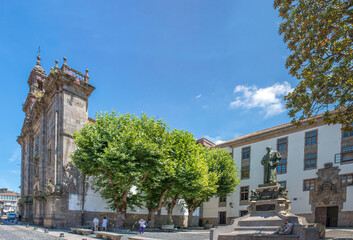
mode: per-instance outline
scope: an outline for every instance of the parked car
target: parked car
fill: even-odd
[[[16,213],[8,213],[7,218],[7,220],[15,220],[16,216]]]

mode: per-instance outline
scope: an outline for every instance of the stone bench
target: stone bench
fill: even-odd
[[[129,237],[128,235],[128,239],[131,240],[158,240],[156,239],[143,237],[141,236],[133,236]]]
[[[96,231],[93,233],[97,236],[95,237],[106,239],[116,240],[120,240],[124,235],[110,232],[100,231]]]
[[[83,235],[88,235],[92,233],[92,230],[91,229],[77,228],[70,228],[73,233],[75,233]]]

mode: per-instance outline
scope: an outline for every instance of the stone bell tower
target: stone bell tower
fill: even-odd
[[[82,213],[79,211],[69,211],[69,199],[73,194],[77,199],[76,203],[80,205],[80,197],[83,191],[83,181],[78,171],[72,168],[70,155],[74,150],[73,132],[81,129],[88,120],[88,98],[95,88],[89,84],[88,70],[83,74],[68,66],[65,59],[60,69],[57,62],[48,75],[41,66],[39,55],[37,64],[32,70],[28,79],[29,91],[23,107],[25,118],[20,135],[17,140],[21,146],[22,151],[21,172],[21,213],[24,221],[30,222],[50,228],[63,228],[68,225],[81,223]]]

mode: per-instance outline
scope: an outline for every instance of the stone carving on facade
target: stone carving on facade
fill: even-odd
[[[63,188],[69,190],[70,192],[74,192],[77,191],[77,179],[79,174],[78,171],[74,166],[72,162],[68,162],[64,168],[64,173],[63,184]]]
[[[346,187],[341,186],[339,173],[340,169],[336,165],[334,168],[332,163],[326,163],[322,169],[318,169],[317,176],[318,174],[317,182],[317,186],[315,190],[310,191],[309,203],[310,203],[312,207],[312,211],[314,212],[315,208],[320,207],[337,205],[341,209],[343,208],[343,204],[346,200]]]
[[[39,177],[39,155],[35,156],[33,160],[34,170],[34,181],[38,181]]]

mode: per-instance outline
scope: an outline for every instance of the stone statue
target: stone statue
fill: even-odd
[[[276,168],[279,162],[280,159],[281,161],[281,156],[279,152],[275,150],[272,150],[271,152],[271,147],[269,146],[270,147],[266,147],[267,152],[262,159],[261,164],[264,165],[264,184],[271,183],[276,183],[277,181],[277,170]]]

